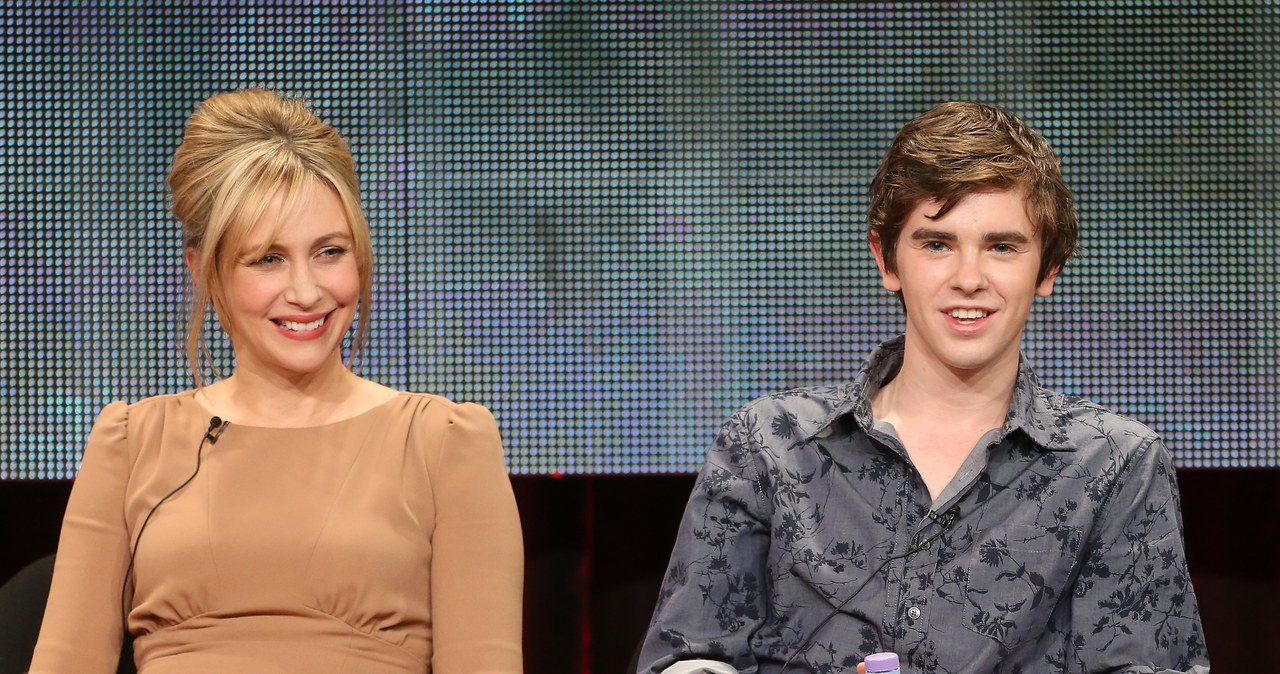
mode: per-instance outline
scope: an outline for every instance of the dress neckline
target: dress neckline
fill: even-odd
[[[332,428],[341,425],[351,423],[372,415],[386,408],[412,394],[404,391],[397,391],[395,395],[378,404],[350,417],[321,424],[302,426],[270,426],[254,425],[230,421],[228,428],[240,428],[261,431],[287,432],[310,431]],[[196,398],[197,388],[186,392],[193,404],[212,418],[219,416],[200,400]]]

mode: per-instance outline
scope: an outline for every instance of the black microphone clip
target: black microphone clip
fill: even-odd
[[[222,433],[229,424],[229,422],[224,422],[219,416],[213,416],[210,421],[210,425],[203,438],[212,444],[215,444]]]
[[[933,510],[928,510],[927,517],[937,523],[944,530],[952,526],[959,517],[959,506],[955,505],[943,513],[939,513]]]

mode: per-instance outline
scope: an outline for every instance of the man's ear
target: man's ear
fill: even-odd
[[[901,291],[901,284],[896,273],[889,271],[885,258],[881,239],[879,233],[871,230],[868,234],[868,242],[875,259],[882,278],[882,284],[885,289],[895,293]]]
[[[1036,295],[1040,297],[1049,297],[1052,293],[1056,278],[1060,271],[1061,267],[1055,267],[1046,274],[1043,280],[1038,283],[1036,289]]]

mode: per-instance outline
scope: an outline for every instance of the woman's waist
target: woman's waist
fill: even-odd
[[[425,627],[400,626],[396,628],[365,631],[315,609],[289,613],[225,616],[206,614],[137,637],[133,646],[140,673],[152,674],[242,671],[267,672],[422,672],[431,658],[430,635]]]

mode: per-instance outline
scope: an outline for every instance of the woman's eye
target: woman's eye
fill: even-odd
[[[283,260],[280,255],[273,253],[269,253],[254,261],[252,264],[256,266],[275,264]]]
[[[346,249],[339,247],[331,247],[321,250],[321,257],[332,258],[341,256],[347,252]]]

